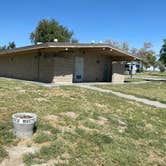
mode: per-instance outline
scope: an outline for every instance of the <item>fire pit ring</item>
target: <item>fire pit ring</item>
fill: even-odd
[[[23,112],[21,113],[17,113],[12,115],[12,119],[14,130],[13,130],[15,135],[17,136],[15,137],[24,138],[31,137],[33,134],[35,126],[36,120],[37,122],[37,118],[36,114],[32,113]]]

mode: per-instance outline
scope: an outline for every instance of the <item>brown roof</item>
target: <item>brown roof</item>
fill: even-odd
[[[42,44],[36,45],[34,45],[23,47],[7,50],[4,50],[0,52],[0,56],[6,55],[10,55],[18,53],[22,53],[30,51],[35,51],[39,50],[40,51],[46,49],[62,50],[71,49],[71,50],[76,49],[88,49],[96,51],[100,51],[100,53],[107,54],[111,56],[116,60],[136,60],[140,61],[141,59],[129,53],[125,52],[121,50],[111,46],[107,44],[86,44],[78,43],[80,44],[74,43],[56,43],[51,42]]]

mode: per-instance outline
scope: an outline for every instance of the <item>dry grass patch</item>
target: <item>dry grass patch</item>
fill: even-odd
[[[68,117],[75,120],[78,116],[76,113],[72,112],[63,112],[65,113],[61,113],[60,115]]]

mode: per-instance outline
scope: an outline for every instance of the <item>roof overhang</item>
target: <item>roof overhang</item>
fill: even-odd
[[[73,51],[77,49],[85,51],[88,51],[97,52],[103,55],[107,55],[111,57],[113,61],[141,61],[141,59],[133,55],[111,46],[106,44],[82,44],[64,43],[46,43],[42,44],[23,47],[18,48],[14,49],[6,50],[0,52],[0,56],[8,55],[12,55],[21,54],[29,52],[36,52],[41,51],[39,52],[50,51],[59,52],[63,51],[67,52],[69,51]]]

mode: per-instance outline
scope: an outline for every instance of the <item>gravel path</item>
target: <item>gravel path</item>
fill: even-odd
[[[110,93],[123,98],[138,101],[136,102],[140,102],[148,105],[154,106],[160,108],[166,108],[166,104],[161,103],[157,101],[153,101],[148,99],[143,98],[139,98],[135,96],[131,95],[124,94],[119,92],[117,92],[110,90],[104,89],[90,85],[86,84],[76,84],[74,85],[80,87],[93,90],[102,92],[106,93]]]

